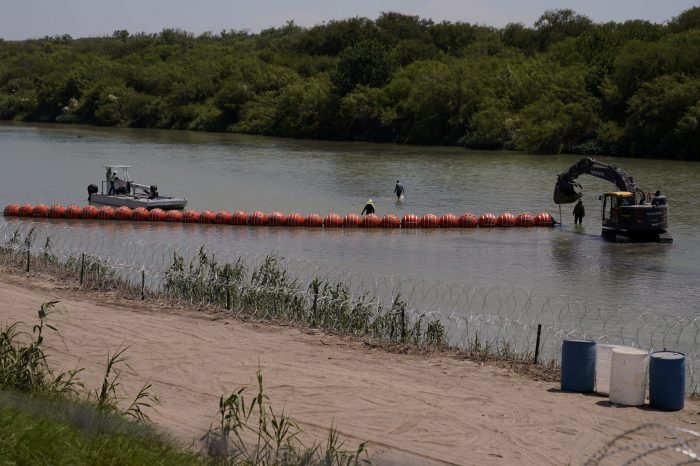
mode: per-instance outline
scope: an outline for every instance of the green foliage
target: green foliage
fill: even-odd
[[[170,440],[160,436],[142,424],[127,422],[120,417],[97,411],[91,405],[74,400],[31,398],[5,392],[0,395],[0,456],[4,464],[21,465],[54,464],[89,465],[204,465],[213,463],[198,455],[188,452]]]
[[[451,145],[495,149],[504,148],[543,152],[613,153],[617,155],[698,159],[694,103],[683,100],[680,111],[667,104],[657,118],[674,124],[652,124],[648,112],[651,88],[682,74],[690,80],[700,77],[700,7],[693,7],[662,25],[641,20],[597,23],[569,9],[546,10],[531,27],[516,22],[499,29],[465,23],[439,22],[387,11],[374,20],[359,17],[331,21],[306,29],[291,22],[253,34],[236,30],[195,36],[179,29],[165,29],[157,34],[133,34],[121,29],[106,37],[74,39],[66,35],[18,42],[0,41],[0,119],[211,131],[229,131],[280,136]]]
[[[31,333],[18,330],[22,327],[20,323],[13,323],[2,329],[0,333],[0,390],[10,390],[28,393],[55,394],[75,394],[81,385],[76,377],[80,370],[73,370],[62,372],[55,372],[48,366],[46,349],[44,343],[44,329],[57,331],[54,327],[47,323],[47,318],[57,301],[43,303],[38,313],[39,323],[33,326]]]
[[[264,391],[262,371],[257,371],[257,393],[247,399],[247,387],[243,386],[237,389],[228,396],[221,396],[219,402],[218,422],[212,425],[203,439],[209,456],[222,465],[305,465],[344,466],[370,464],[366,459],[366,443],[361,443],[354,452],[345,451],[337,431],[332,428],[325,446],[315,443],[309,447],[304,446],[298,438],[302,431],[295,422],[283,413],[277,413],[268,403],[269,399]]]

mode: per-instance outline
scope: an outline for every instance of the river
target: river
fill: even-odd
[[[493,212],[550,211],[558,220],[559,210],[551,199],[556,176],[580,158],[572,155],[541,156],[521,153],[474,151],[456,148],[296,140],[224,134],[5,123],[0,124],[0,203],[86,203],[86,185],[103,180],[105,164],[133,164],[131,175],[138,182],[158,185],[161,193],[187,197],[191,208],[196,209],[336,213],[360,212],[367,198],[373,198],[379,214]],[[661,189],[668,198],[673,244],[609,244],[600,238],[600,193],[614,189],[610,183],[591,177],[581,177],[587,214],[583,229],[573,227],[572,206],[563,206],[563,226],[557,228],[446,230],[324,230],[203,225],[139,224],[127,222],[92,223],[89,227],[95,238],[106,235],[194,247],[204,244],[213,249],[260,255],[273,251],[288,258],[356,272],[479,287],[511,287],[567,299],[590,307],[621,308],[680,316],[691,320],[699,315],[700,291],[700,210],[696,199],[700,164],[666,160],[646,160],[599,157],[602,161],[619,165],[645,190]],[[392,191],[397,178],[405,185],[406,195],[403,203],[397,203]],[[73,228],[89,228],[83,222],[72,221]]]

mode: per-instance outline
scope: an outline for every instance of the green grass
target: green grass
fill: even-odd
[[[65,399],[38,398],[11,392],[0,392],[0,465],[202,465],[210,463],[200,455],[187,451],[172,441],[158,434],[145,424],[126,420],[122,417],[96,410],[91,404]]]

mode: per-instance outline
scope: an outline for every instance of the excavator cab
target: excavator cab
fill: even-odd
[[[634,205],[635,201],[634,193],[618,191],[620,192],[612,192],[604,193],[602,197],[602,218],[603,226],[614,227],[618,227],[621,223],[625,223],[626,218],[621,218],[620,211],[620,207]]]

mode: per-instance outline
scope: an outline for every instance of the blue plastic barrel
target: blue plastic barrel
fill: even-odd
[[[592,392],[594,388],[595,374],[596,350],[595,342],[586,340],[564,340],[562,346],[561,371],[561,390],[585,393]]]
[[[668,351],[653,352],[650,357],[649,374],[649,398],[651,406],[658,409],[671,411],[675,411],[683,409],[685,396],[685,356],[683,353]]]

